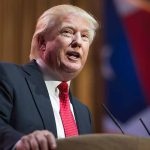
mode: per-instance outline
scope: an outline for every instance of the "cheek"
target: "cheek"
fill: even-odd
[[[89,46],[85,46],[87,47],[84,47],[83,54],[83,55],[85,62],[88,56],[89,50]]]
[[[68,38],[70,37],[65,37],[61,35],[59,36],[58,36],[57,40],[57,44],[58,42],[60,46],[61,44],[61,48],[65,49],[66,48],[72,43],[72,37]]]
[[[51,44],[47,45],[49,44],[46,45],[46,50],[44,52],[44,58],[47,63],[52,63],[56,60],[57,54],[57,48],[58,50],[57,46],[55,46],[52,42]]]

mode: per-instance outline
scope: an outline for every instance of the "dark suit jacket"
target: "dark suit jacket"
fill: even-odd
[[[21,66],[15,64],[5,63],[0,63],[0,150],[8,150],[25,134],[31,133],[35,130],[49,130],[57,137],[56,125],[53,112],[52,107],[48,93],[42,74],[38,66],[34,60],[31,63]],[[91,133],[92,131],[91,117],[88,108],[84,105],[80,103],[77,99],[70,94],[70,99],[73,106],[79,134]]]

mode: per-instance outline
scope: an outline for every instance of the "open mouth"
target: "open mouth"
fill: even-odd
[[[69,51],[65,54],[67,54],[68,58],[72,60],[76,60],[76,59],[80,58],[80,53],[73,51]]]

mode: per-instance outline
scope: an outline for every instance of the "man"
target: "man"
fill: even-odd
[[[88,55],[89,47],[93,40],[98,24],[92,16],[80,8],[70,5],[60,5],[51,8],[44,12],[38,20],[34,35],[33,36],[31,47],[30,57],[31,63],[21,66],[15,64],[3,63],[0,64],[0,149],[5,150],[14,148],[17,150],[40,150],[56,149],[56,143],[55,138],[61,138],[81,134],[92,133],[92,124],[89,110],[74,97],[73,97],[70,91],[68,98],[68,85],[70,85],[70,81],[77,76],[82,69],[86,61]]]

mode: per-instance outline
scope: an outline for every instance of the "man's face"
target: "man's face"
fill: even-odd
[[[41,57],[48,66],[50,70],[53,74],[58,80],[70,80],[76,76],[82,69],[86,61],[89,50],[90,40],[90,26],[88,21],[78,15],[76,15],[70,14],[72,15],[65,16],[58,21],[60,23],[56,23],[55,27],[50,31],[50,33],[45,36],[44,48],[40,49],[41,53]]]

